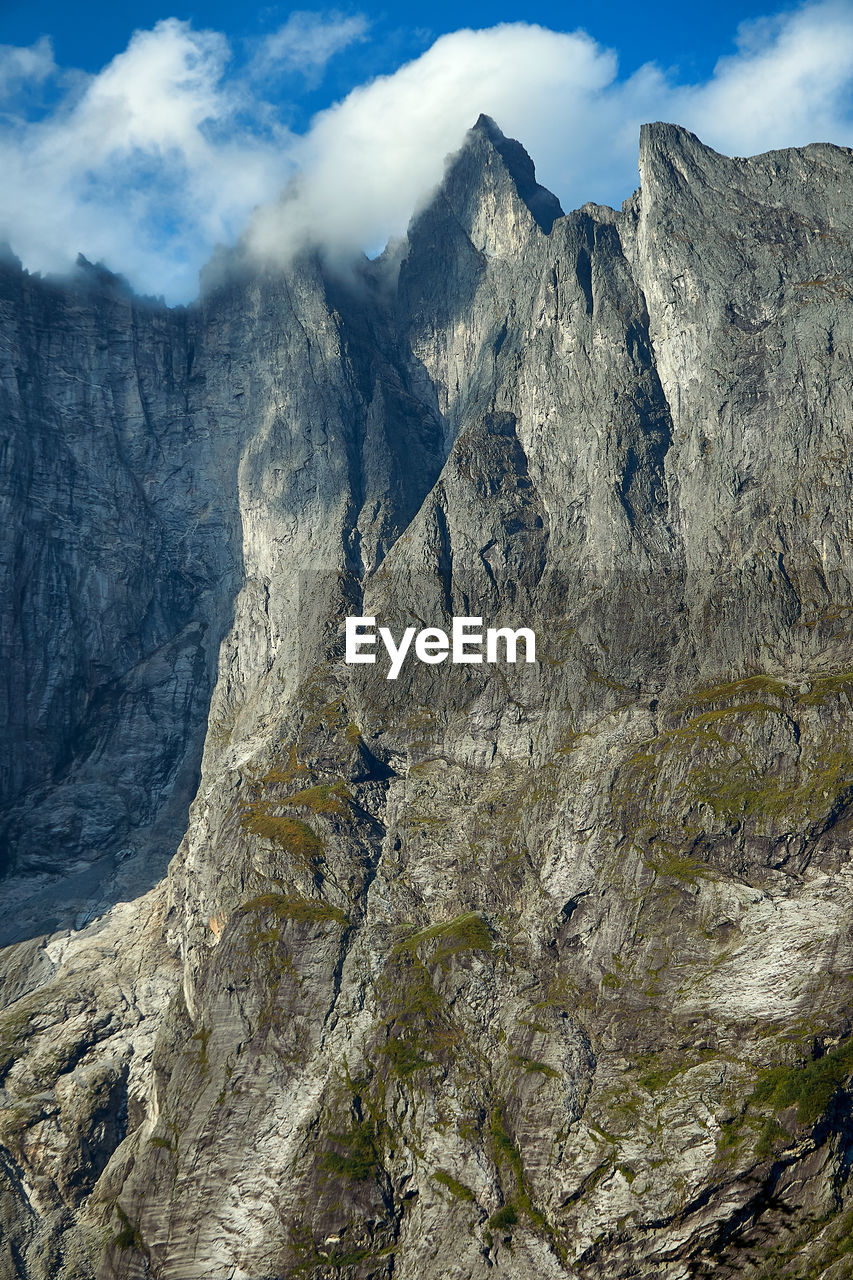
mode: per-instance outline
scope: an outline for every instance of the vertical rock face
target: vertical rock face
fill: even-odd
[[[851,588],[851,153],[826,145],[730,161],[672,125],[647,126],[641,138],[641,189],[620,213],[594,205],[564,216],[520,146],[481,117],[403,245],[344,277],[307,255],[284,271],[252,271],[237,255],[196,307],[171,312],[135,299],[93,268],[58,286],[3,268],[6,729],[3,809],[18,942],[3,952],[0,1048],[0,1276],[178,1279],[580,1277],[843,1276],[849,1250],[850,1040]],[[451,627],[454,615],[536,632],[536,663],[425,664],[409,654],[393,682],[381,649],[373,666],[343,663],[343,619],[357,613],[392,628]],[[166,877],[135,902],[118,901],[155,880],[180,839]]]
[[[75,919],[50,886],[57,872],[78,871],[70,886],[71,911],[121,861],[142,864],[136,878],[159,879],[193,796],[219,642],[239,573],[239,514],[234,487],[236,443],[216,432],[208,409],[199,404],[198,317],[184,312],[166,312],[134,300],[116,280],[83,264],[70,287],[43,285],[9,264],[3,268],[3,556],[2,817],[4,870],[14,874],[6,932]]]

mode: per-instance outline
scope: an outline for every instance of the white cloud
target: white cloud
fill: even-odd
[[[411,213],[441,178],[445,159],[483,110],[525,141],[538,123],[552,117],[555,102],[562,128],[581,126],[588,101],[612,81],[616,68],[615,58],[583,34],[560,34],[533,25],[509,24],[482,31],[465,30],[441,37],[424,55],[392,74],[353,91],[343,102],[319,114],[297,149],[299,184],[284,202],[265,209],[254,219],[251,240],[258,252],[284,254],[316,237],[340,252],[350,252],[403,232]]]
[[[51,271],[64,270],[79,252],[127,275],[138,288],[166,295],[171,300],[187,300],[196,290],[198,270],[217,241],[235,239],[255,204],[273,198],[290,174],[290,135],[283,129],[262,133],[237,126],[244,103],[237,87],[223,80],[229,52],[226,40],[215,32],[193,32],[188,24],[169,19],[133,36],[128,48],[46,120],[0,129],[0,168],[5,176],[0,192],[0,230],[28,267]]]
[[[315,84],[319,81],[320,75],[331,58],[355,42],[364,41],[369,27],[366,17],[360,14],[347,16],[337,11],[323,13],[308,11],[293,11],[287,22],[263,40],[253,60],[252,69],[255,75],[270,76],[278,72],[302,74],[309,83]]]
[[[43,36],[31,46],[23,47],[0,45],[0,102],[19,91],[25,85],[29,86],[41,84],[56,72],[56,65],[54,59],[52,43],[49,37]]]
[[[616,56],[583,33],[565,34],[521,22],[442,36],[428,51],[393,74],[365,84],[317,116],[303,136],[288,132],[249,76],[233,66],[225,37],[172,19],[134,35],[127,49],[97,75],[76,83],[52,114],[38,120],[0,119],[0,230],[31,269],[62,270],[79,251],[126,274],[137,287],[183,301],[193,296],[197,273],[218,241],[234,241],[258,205],[264,206],[253,222],[253,243],[262,250],[282,257],[312,238],[343,254],[375,245],[404,230],[408,217],[440,180],[443,162],[482,110],[493,116],[508,135],[519,137],[536,161],[540,180],[555,190],[567,208],[591,199],[619,202],[636,186],[636,138],[644,120],[669,119],[684,124],[717,149],[742,154],[815,140],[853,143],[853,6],[830,1],[741,27],[735,53],[720,60],[707,82],[685,86],[653,64],[619,80]],[[363,19],[296,13],[256,56],[280,77],[290,74],[296,92],[304,88],[304,73],[364,34]],[[49,41],[26,49],[0,48],[0,91],[44,83],[55,72]],[[292,174],[299,175],[283,202],[275,199]]]
[[[850,142],[853,136],[850,94],[853,86],[853,12],[848,4],[828,3],[807,7],[778,19],[744,24],[740,27],[737,54],[719,60],[709,84],[673,93],[673,105],[695,131],[728,152],[742,154],[817,141]]]

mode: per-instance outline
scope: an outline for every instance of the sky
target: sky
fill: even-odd
[[[218,245],[242,241],[261,260],[283,262],[306,245],[318,244],[330,255],[374,254],[404,227],[440,181],[445,161],[482,110],[522,141],[536,162],[538,176],[570,209],[590,199],[618,206],[637,186],[637,133],[643,121],[661,119],[683,124],[720,151],[741,155],[820,140],[853,146],[853,0],[826,0],[781,8],[769,4],[609,4],[599,14],[575,4],[417,3],[397,7],[352,3],[304,9],[213,0],[204,5],[0,0],[0,235],[31,271],[67,271],[79,252],[124,275],[138,291],[183,304],[197,295],[199,271]]]

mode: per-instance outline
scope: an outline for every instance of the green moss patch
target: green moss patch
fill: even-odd
[[[353,797],[348,788],[342,783],[320,784],[296,792],[276,802],[283,807],[301,808],[318,815],[334,816],[351,820],[353,815],[350,806]]]
[[[148,1139],[150,1145],[155,1147],[173,1151],[173,1144],[170,1139],[156,1135]]]
[[[797,781],[786,781],[770,773],[760,773],[746,761],[742,760],[724,767],[709,765],[693,771],[689,785],[696,801],[707,804],[718,817],[730,822],[757,818],[765,823],[787,819],[817,821],[836,807],[853,788],[853,754],[845,747],[834,746],[823,750]]]
[[[371,1244],[354,1245],[348,1248],[339,1246],[336,1250],[331,1250],[314,1240],[309,1229],[300,1224],[289,1228],[290,1245],[301,1260],[294,1266],[289,1267],[286,1276],[293,1279],[310,1274],[327,1276],[330,1271],[342,1272],[363,1263],[372,1263],[393,1256],[397,1246],[393,1243],[381,1247]],[[362,1223],[350,1220],[341,1230],[342,1235],[357,1237],[364,1229]]]
[[[490,1134],[494,1148],[495,1163],[503,1181],[508,1170],[515,1184],[515,1193],[498,1213],[511,1209],[516,1215],[510,1225],[514,1225],[520,1214],[524,1215],[535,1229],[551,1234],[544,1215],[533,1205],[520,1151],[508,1130],[503,1107],[498,1106],[493,1109],[490,1119]]]
[[[853,1040],[848,1040],[823,1055],[790,1065],[781,1065],[761,1070],[754,1088],[747,1098],[742,1112],[724,1123],[718,1145],[719,1154],[725,1159],[748,1140],[758,1159],[769,1159],[778,1149],[780,1144],[790,1144],[793,1136],[788,1119],[786,1129],[778,1118],[785,1112],[796,1107],[795,1122],[799,1127],[812,1127],[830,1110],[837,1095],[853,1073]]]
[[[115,1210],[120,1222],[120,1229],[113,1239],[112,1244],[123,1251],[130,1250],[144,1250],[144,1245],[138,1227],[131,1223],[127,1215],[120,1205],[116,1203]]]
[[[474,912],[466,912],[446,922],[432,925],[419,930],[404,940],[397,943],[394,949],[395,954],[423,954],[422,948],[426,948],[426,954],[434,962],[446,967],[452,957],[463,952],[479,950],[490,953],[493,945],[492,935],[487,925],[480,915]]]
[[[637,1059],[631,1068],[636,1074],[637,1084],[648,1093],[654,1093],[664,1090],[680,1075],[714,1059],[715,1055],[712,1050],[688,1051],[676,1055],[671,1052],[645,1054]]]
[[[797,703],[801,706],[810,706],[821,705],[831,697],[842,695],[853,701],[853,671],[845,671],[839,673],[818,676],[811,680],[808,691],[797,696]]]
[[[513,1202],[509,1201],[488,1218],[488,1226],[491,1230],[511,1232],[512,1228],[519,1222],[519,1210]]]
[[[406,1079],[421,1071],[437,1065],[432,1059],[423,1056],[423,1044],[419,1038],[405,1039],[395,1037],[388,1040],[386,1044],[380,1047],[379,1051],[385,1058],[391,1073],[402,1079]]]
[[[659,875],[688,884],[694,884],[703,879],[712,878],[714,873],[708,866],[696,858],[679,852],[668,842],[656,838],[647,850],[643,851],[643,860],[649,868]]]
[[[263,784],[286,783],[291,783],[300,776],[309,772],[308,766],[299,762],[295,746],[291,746],[288,750],[287,758],[272,767],[262,779]]]
[[[281,807],[280,802],[260,800],[252,803],[241,818],[242,826],[253,834],[269,840],[292,854],[310,868],[322,859],[324,850],[321,840],[306,824],[288,815],[281,815],[275,811]]]
[[[559,1079],[562,1078],[562,1073],[546,1063],[520,1055],[512,1054],[510,1059],[513,1064],[528,1073],[535,1074],[540,1074],[547,1078]]]
[[[687,709],[712,703],[740,699],[750,695],[763,695],[782,699],[789,695],[788,685],[780,679],[763,674],[756,674],[747,677],[703,688],[683,699],[679,705],[680,709]]]
[[[345,926],[349,925],[349,917],[341,910],[322,900],[275,894],[263,894],[245,903],[240,910],[244,912],[270,912],[279,922],[292,921],[308,924],[314,924],[322,922],[334,922]]]
[[[329,1134],[329,1139],[343,1150],[324,1152],[321,1165],[325,1170],[351,1181],[362,1182],[376,1175],[382,1163],[383,1146],[379,1127],[372,1118],[368,1117],[353,1124],[348,1131]]]
[[[199,1064],[202,1069],[206,1071],[208,1067],[208,1044],[212,1033],[210,1029],[202,1025],[202,1027],[191,1036],[191,1040],[199,1043]]]
[[[758,675],[701,690],[679,702],[671,714],[682,721],[639,746],[627,759],[616,782],[615,797],[627,835],[645,829],[668,839],[673,848],[672,858],[666,855],[651,866],[672,878],[690,881],[708,874],[699,864],[683,864],[677,848],[702,833],[709,811],[716,821],[729,827],[748,824],[761,834],[773,834],[783,828],[813,826],[823,821],[853,795],[853,756],[843,732],[831,726],[815,726],[808,717],[796,723],[797,706],[820,703],[833,693],[853,691],[853,675],[843,674],[813,680],[810,693],[798,697],[783,681]],[[761,723],[774,716],[787,721],[792,744],[789,763],[771,770],[756,749],[767,741],[767,732]]]
[[[13,1006],[0,1017],[0,1082],[24,1050],[24,1042],[34,1033],[33,1022],[36,1012],[31,1008]]]
[[[434,1180],[446,1188],[455,1199],[466,1202],[475,1202],[476,1198],[472,1190],[444,1170],[438,1170],[432,1175]]]
[[[453,1061],[464,1035],[454,1021],[425,964],[415,955],[392,956],[377,989],[386,1010],[385,1025],[389,1034],[387,1042],[379,1048],[390,1070],[403,1081],[428,1068]]]
[[[838,1091],[853,1073],[853,1040],[819,1057],[798,1065],[772,1068],[763,1073],[749,1100],[751,1104],[778,1113],[796,1104],[798,1125],[812,1125],[825,1113]]]

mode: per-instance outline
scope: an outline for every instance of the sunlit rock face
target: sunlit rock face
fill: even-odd
[[[506,1280],[847,1276],[851,1221],[851,799],[853,795],[851,609],[853,155],[828,145],[727,160],[673,125],[648,125],[640,140],[641,189],[619,212],[593,204],[564,216],[522,149],[481,117],[402,244],[346,272],[309,253],[285,268],[252,265],[241,250],[216,268],[197,306],[175,312],[130,296],[117,279],[84,264],[73,281],[41,282],[7,262],[2,272],[4,772],[6,948],[0,955],[0,1280],[326,1280]],[[421,662],[346,664],[345,619],[370,616],[397,636],[470,618],[536,633],[536,663]]]

